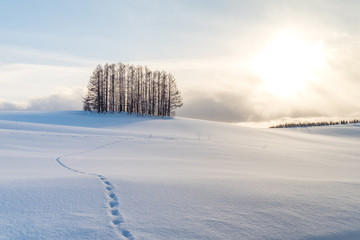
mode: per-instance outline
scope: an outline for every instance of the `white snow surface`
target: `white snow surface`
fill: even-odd
[[[178,239],[311,240],[360,239],[360,125],[355,125],[289,129],[257,129],[222,123],[188,119],[136,116],[124,114],[93,114],[82,112],[0,112],[0,239],[96,239],[165,240]]]

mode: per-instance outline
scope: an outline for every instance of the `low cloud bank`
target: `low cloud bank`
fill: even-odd
[[[54,90],[54,93],[47,96],[29,99],[27,102],[18,102],[4,101],[0,100],[0,110],[13,111],[51,111],[74,110],[82,110],[82,97],[84,89],[80,87],[73,88],[58,88]]]

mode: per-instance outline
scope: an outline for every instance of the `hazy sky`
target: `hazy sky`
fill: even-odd
[[[58,1],[0,0],[0,109],[7,110],[25,109],[32,110],[65,110],[82,109],[81,98],[91,73],[97,64],[120,62],[147,65],[152,68],[172,72],[183,94],[184,105],[176,115],[232,122],[249,121],[265,121],[283,118],[346,117],[360,118],[360,31],[360,2],[356,0],[304,0],[300,1],[214,0],[199,1],[175,0],[171,1],[131,0],[66,0]]]

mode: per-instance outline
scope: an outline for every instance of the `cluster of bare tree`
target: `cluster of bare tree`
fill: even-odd
[[[327,121],[319,122],[315,122],[297,123],[289,123],[281,124],[274,126],[269,127],[272,128],[287,128],[304,127],[321,126],[338,125],[351,124],[360,123],[360,120],[354,119],[356,120],[352,120],[348,121],[347,120],[335,121],[325,122]]]
[[[88,85],[87,93],[83,100],[83,109],[86,111],[96,111],[100,113],[113,112],[125,112],[149,115],[166,116],[173,115],[175,109],[182,106],[182,99],[180,91],[177,88],[175,79],[172,74],[161,71],[152,71],[146,67],[129,65],[121,63],[115,64],[106,64],[104,66],[98,65],[91,75]]]

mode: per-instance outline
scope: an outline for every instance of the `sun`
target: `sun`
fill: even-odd
[[[310,43],[303,40],[299,35],[294,33],[284,32],[273,38],[269,43],[253,61],[252,66],[256,73],[262,80],[265,90],[277,96],[287,96],[296,94],[298,92],[303,91],[308,83],[316,79],[315,72],[321,68],[322,68],[324,60],[324,52],[322,43]]]

